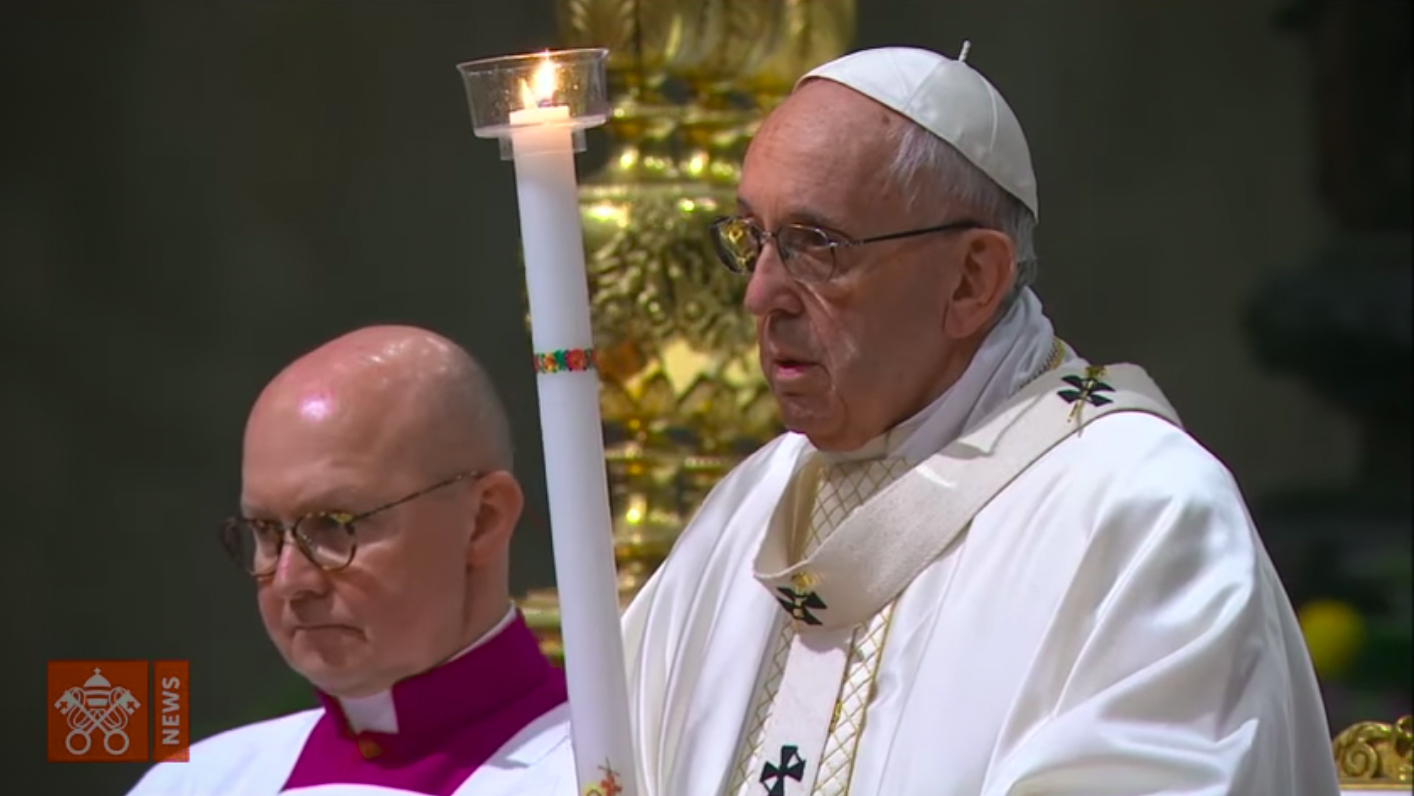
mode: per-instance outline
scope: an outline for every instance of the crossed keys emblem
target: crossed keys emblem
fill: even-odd
[[[119,756],[128,750],[130,740],[125,730],[130,717],[142,705],[130,691],[122,686],[112,686],[101,674],[99,669],[95,667],[94,674],[82,687],[76,686],[67,689],[54,705],[66,718],[70,729],[64,745],[72,755],[81,756],[88,752],[92,744],[91,734],[99,729],[104,735],[103,746],[110,755]]]
[[[785,796],[786,779],[792,779],[800,783],[804,778],[806,763],[805,759],[800,756],[797,745],[786,745],[781,747],[781,756],[779,765],[768,761],[764,766],[760,779],[761,784],[767,788],[767,796]]]

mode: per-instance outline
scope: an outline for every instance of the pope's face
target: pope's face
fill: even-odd
[[[462,628],[467,581],[466,540],[476,516],[479,484],[459,481],[356,523],[357,550],[349,566],[330,573],[311,562],[294,543],[286,542],[272,576],[257,579],[258,603],[267,632],[289,665],[322,690],[340,696],[364,696],[433,666],[455,648]],[[335,395],[303,395],[304,407],[280,406],[253,416],[247,431],[243,463],[242,507],[246,516],[275,519],[290,524],[312,511],[361,512],[397,500],[454,474],[420,474],[388,438],[397,424],[390,416],[386,425],[348,416]]]
[[[824,282],[802,282],[788,273],[774,244],[766,245],[748,285],[744,306],[755,316],[762,367],[788,428],[806,434],[817,447],[828,450],[853,450],[919,410],[942,390],[940,367],[949,345],[944,329],[949,293],[957,282],[953,264],[964,255],[957,235],[928,235],[837,249],[835,275]],[[772,233],[790,222],[812,226],[855,240],[953,222],[932,205],[912,209],[888,173],[901,118],[865,97],[832,82],[807,82],[773,114],[749,147],[739,191],[739,212]]]

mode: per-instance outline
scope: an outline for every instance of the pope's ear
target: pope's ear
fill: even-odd
[[[493,471],[481,477],[473,487],[479,492],[475,526],[468,541],[467,562],[473,565],[484,565],[495,561],[506,553],[514,530],[524,506],[524,495],[515,477],[506,471]]]
[[[947,314],[944,331],[950,337],[957,339],[969,338],[981,332],[994,319],[1016,276],[1015,249],[1009,236],[999,231],[990,229],[977,229],[966,232],[958,243],[962,248],[959,277],[951,296],[951,311]]]

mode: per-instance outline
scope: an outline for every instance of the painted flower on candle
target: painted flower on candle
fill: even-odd
[[[554,63],[547,54],[543,59],[532,75],[530,81],[520,80],[520,87],[521,100],[523,109],[529,109],[549,106],[553,103],[554,95],[558,87],[556,71]]]
[[[618,774],[609,766],[600,766],[600,770],[604,772],[604,776],[599,782],[591,784],[584,789],[584,796],[618,796],[623,793],[623,788],[618,779]]]

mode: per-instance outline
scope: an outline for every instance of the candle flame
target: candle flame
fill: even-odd
[[[530,81],[520,80],[520,90],[522,107],[526,109],[541,107],[551,104],[557,88],[557,77],[554,63],[547,53],[532,75]]]

